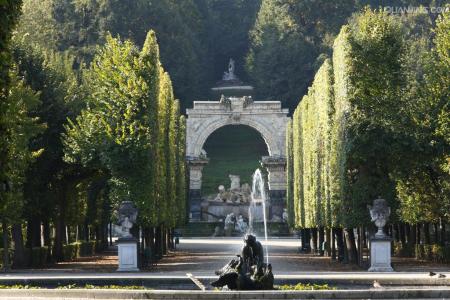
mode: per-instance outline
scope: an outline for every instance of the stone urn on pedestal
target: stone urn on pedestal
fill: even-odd
[[[368,271],[373,272],[389,272],[393,271],[391,264],[391,243],[392,239],[384,233],[383,229],[386,224],[391,212],[390,207],[387,206],[386,200],[379,198],[375,199],[372,206],[368,206],[370,213],[371,219],[377,227],[378,229],[374,236],[370,238],[370,259],[371,265]]]
[[[138,212],[134,204],[130,201],[123,201],[120,205],[118,210],[119,220],[118,225],[122,227],[121,237],[117,240],[118,248],[118,255],[119,265],[117,271],[139,271],[137,266],[138,254],[138,240],[131,235],[130,230],[133,226],[136,221]]]

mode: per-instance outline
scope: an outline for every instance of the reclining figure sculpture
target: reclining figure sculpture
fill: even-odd
[[[264,251],[260,242],[256,240],[256,237],[250,234],[247,234],[244,239],[244,245],[240,255],[237,255],[237,259],[233,259],[220,270],[216,271],[216,275],[219,275],[219,279],[211,283],[212,286],[217,287],[222,287],[226,286],[231,290],[268,290],[273,289],[274,278],[271,264],[264,263]]]

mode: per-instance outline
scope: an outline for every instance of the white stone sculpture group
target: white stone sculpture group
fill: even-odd
[[[218,188],[218,193],[215,198],[209,201],[220,201],[228,203],[249,203],[251,200],[251,188],[248,183],[240,184],[240,175],[231,175],[230,173],[229,177],[231,182],[230,187],[228,190],[221,184]]]

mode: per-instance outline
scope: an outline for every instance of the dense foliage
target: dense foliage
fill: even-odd
[[[449,39],[449,16],[446,12],[437,19],[434,38],[430,40],[432,23],[426,15],[410,16],[393,16],[386,13],[366,9],[362,14],[353,18],[349,25],[344,26],[334,43],[332,59],[326,59],[316,74],[312,85],[294,112],[292,129],[287,131],[288,139],[288,175],[292,173],[289,183],[293,185],[293,196],[288,195],[288,201],[293,203],[295,215],[295,226],[302,228],[338,227],[353,228],[369,224],[367,205],[378,196],[387,200],[392,209],[391,222],[423,223],[449,222],[448,209],[450,202],[448,187],[449,180],[448,169],[449,147],[448,133]]]
[[[122,201],[127,199],[134,202],[138,208],[140,224],[144,226],[157,226],[161,224],[169,224],[173,227],[183,221],[184,211],[178,211],[184,208],[184,191],[177,186],[183,183],[184,159],[180,159],[179,140],[183,141],[184,132],[177,101],[175,101],[169,76],[161,66],[155,33],[150,31],[141,52],[130,40],[123,42],[109,36],[105,45],[94,58],[91,68],[88,73],[90,96],[87,109],[83,110],[74,122],[70,121],[64,134],[65,160],[71,163],[78,163],[97,172],[102,172],[107,179],[109,197],[114,208]]]
[[[255,86],[257,99],[281,100],[285,107],[297,107],[287,133],[288,204],[290,223],[302,228],[356,227],[368,223],[366,205],[379,195],[387,199],[393,210],[393,221],[414,224],[440,223],[441,229],[449,219],[449,68],[449,14],[420,13],[391,15],[367,10],[357,14],[366,3],[375,9],[385,2],[346,0],[341,2],[296,0],[143,0],[131,1],[107,0],[85,1],[57,0],[0,0],[0,211],[4,248],[14,244],[14,266],[32,265],[48,259],[33,260],[34,256],[62,259],[74,243],[81,240],[100,249],[107,245],[108,225],[115,220],[114,209],[121,200],[133,200],[141,211],[139,219],[146,247],[159,248],[172,229],[186,221],[185,119],[181,114],[196,98],[208,98],[209,89],[221,76],[230,56],[237,61],[237,76]],[[391,6],[440,5],[441,1],[419,1],[397,0],[389,2]]]

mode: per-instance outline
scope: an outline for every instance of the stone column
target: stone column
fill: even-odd
[[[279,156],[280,157],[270,156],[264,156],[262,159],[262,163],[263,167],[267,168],[268,172],[269,197],[270,201],[270,205],[271,209],[269,213],[269,217],[271,220],[274,215],[278,217],[282,218],[283,210],[286,206],[285,200],[286,196],[286,158]]]
[[[203,168],[209,161],[209,159],[205,157],[192,157],[187,159],[189,170],[189,221],[201,221],[201,196],[202,174]]]

